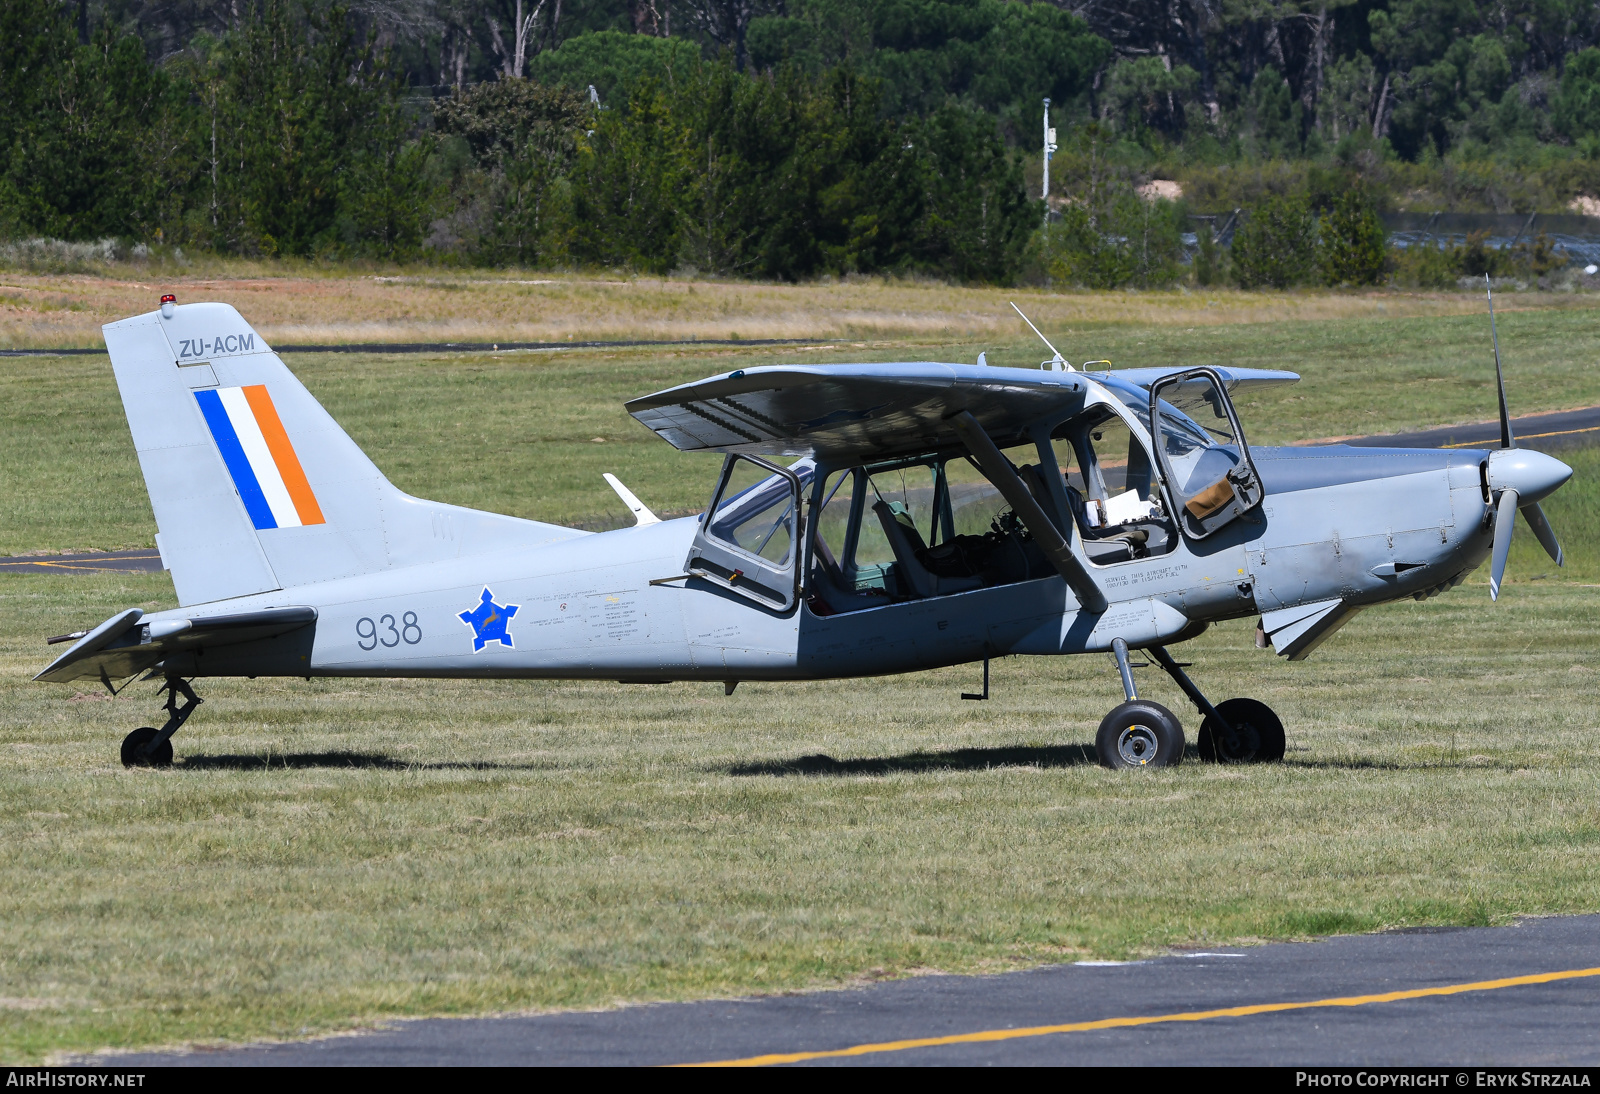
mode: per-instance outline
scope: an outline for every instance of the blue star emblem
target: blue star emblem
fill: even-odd
[[[475,610],[459,613],[458,618],[474,630],[473,648],[475,653],[483,650],[489,642],[498,642],[507,648],[513,648],[513,641],[508,629],[509,622],[517,613],[519,606],[495,604],[491,589],[485,587],[481,596],[481,601]]]

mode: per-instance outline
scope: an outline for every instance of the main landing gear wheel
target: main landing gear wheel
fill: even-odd
[[[1170,767],[1181,763],[1184,751],[1184,738],[1181,724],[1176,716],[1164,706],[1147,700],[1133,699],[1114,708],[1101,723],[1096,738],[1096,750],[1100,765],[1113,769]]]
[[[1199,756],[1204,760],[1226,764],[1277,762],[1283,759],[1286,746],[1285,732],[1281,721],[1271,708],[1260,702],[1249,698],[1233,698],[1218,704],[1216,710],[1231,728],[1232,732],[1223,731],[1210,716],[1202,722],[1198,743]]]
[[[149,767],[164,768],[172,765],[174,753],[170,739],[163,741],[153,752],[145,753],[145,746],[158,736],[158,730],[152,727],[141,727],[128,734],[124,739],[121,746],[121,761],[125,767]]]

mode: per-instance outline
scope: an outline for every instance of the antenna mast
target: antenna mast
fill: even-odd
[[[1076,371],[1063,357],[1060,353],[1028,318],[1014,302],[1008,302],[1023,320],[1053,353],[1053,359],[1050,363],[1055,371]]]

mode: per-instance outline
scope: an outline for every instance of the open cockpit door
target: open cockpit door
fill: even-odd
[[[794,607],[798,599],[799,507],[803,483],[797,472],[751,456],[733,455],[726,457],[710,507],[692,542],[685,566],[686,572],[711,581],[768,608],[784,612]],[[809,472],[810,460],[801,462]]]
[[[1184,530],[1192,538],[1203,538],[1262,503],[1264,492],[1235,411],[1222,380],[1214,370],[1205,368],[1170,375],[1153,383],[1150,389],[1151,433],[1163,477]]]

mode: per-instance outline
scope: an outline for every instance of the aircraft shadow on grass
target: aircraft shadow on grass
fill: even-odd
[[[174,766],[179,769],[202,770],[249,770],[343,768],[393,770],[529,770],[549,768],[548,763],[454,762],[431,763],[406,761],[383,754],[346,751],[327,751],[308,753],[294,753],[193,755],[181,758]]]
[[[830,776],[881,775],[894,773],[950,770],[967,771],[1004,767],[1025,766],[1045,768],[1091,766],[1098,764],[1095,747],[1091,744],[1030,747],[973,748],[934,752],[916,752],[897,756],[836,759],[821,753],[787,760],[772,760],[724,768],[727,773],[742,776],[781,776],[804,775]],[[1190,759],[1197,755],[1191,747],[1185,753]]]
[[[1078,744],[1035,747],[1022,746],[911,753],[898,756],[836,759],[822,753],[785,760],[771,760],[724,768],[726,773],[738,776],[842,776],[883,775],[900,772],[966,771],[1015,766],[1047,768],[1094,766],[1099,762],[1093,744]],[[1431,769],[1446,768],[1478,770],[1506,766],[1450,760],[1413,763],[1362,759],[1323,761],[1289,759],[1284,764],[1308,769],[1373,770]],[[1202,762],[1197,746],[1191,742],[1185,745],[1184,762],[1191,764]]]

